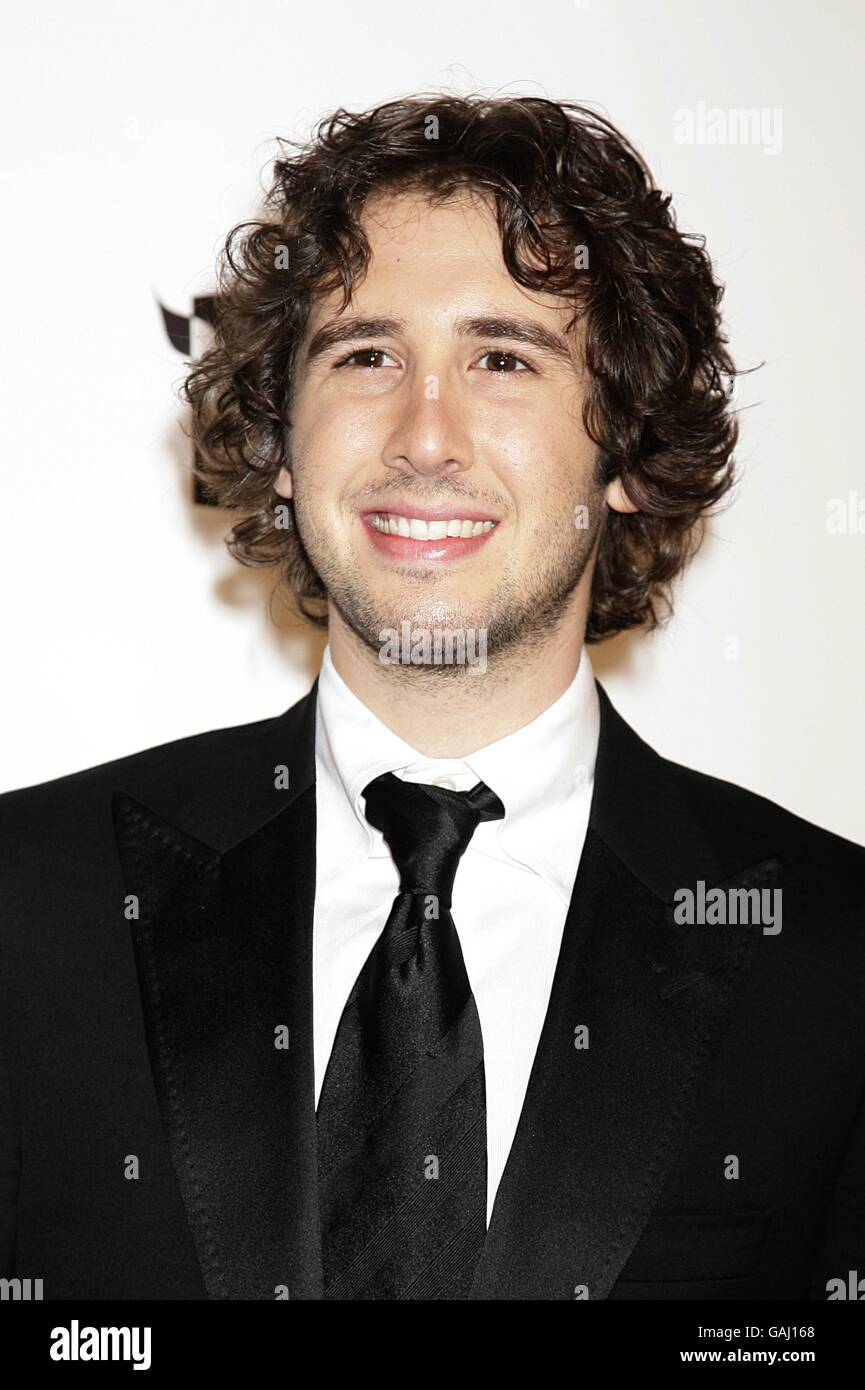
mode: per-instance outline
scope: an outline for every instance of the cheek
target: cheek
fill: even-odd
[[[345,402],[331,401],[325,404],[320,397],[314,408],[296,413],[292,434],[292,454],[307,471],[325,474],[329,479],[352,478],[360,465],[375,461],[380,451],[375,448],[380,432],[374,413],[368,406],[365,410],[348,407]]]
[[[298,422],[292,430],[291,451],[295,501],[300,508],[314,513],[331,510],[338,504],[338,499],[352,473],[351,443],[337,422],[322,420]]]
[[[573,429],[541,430],[535,429],[530,433],[518,436],[513,433],[501,437],[492,455],[500,461],[499,476],[514,498],[518,511],[528,519],[548,517],[586,498],[594,489],[594,447],[584,434]]]

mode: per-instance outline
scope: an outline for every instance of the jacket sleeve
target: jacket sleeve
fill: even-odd
[[[812,1275],[810,1300],[825,1301],[828,1297],[827,1283],[831,1280],[842,1280],[849,1290],[852,1273],[858,1288],[858,1299],[865,1299],[865,1096],[864,1094],[846,1148],[824,1224]]]

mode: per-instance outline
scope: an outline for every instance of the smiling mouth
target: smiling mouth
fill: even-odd
[[[448,514],[449,503],[417,508],[427,515],[416,516],[407,511],[368,510],[359,516],[373,549],[388,561],[424,567],[425,574],[429,577],[431,563],[437,570],[440,565],[467,561],[488,546],[500,524],[499,520],[467,508],[468,515]]]
[[[492,520],[477,520],[459,517],[430,519],[411,517],[401,514],[378,512],[367,514],[366,519],[375,530],[384,535],[396,536],[417,541],[438,541],[448,539],[460,539],[467,540],[491,532],[498,523]]]

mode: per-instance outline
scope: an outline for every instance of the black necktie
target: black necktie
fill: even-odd
[[[504,816],[500,799],[481,782],[467,793],[405,781],[388,772],[366,787],[366,819],[382,831],[400,875],[400,889],[383,929],[359,975],[343,1011],[321,1091],[317,1115],[324,1293],[325,1299],[462,1299],[467,1296],[486,1231],[487,1174],[485,1081],[481,1027],[450,908],[457,866],[479,822]]]

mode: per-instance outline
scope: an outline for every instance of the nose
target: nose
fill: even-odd
[[[451,476],[470,469],[473,461],[471,439],[454,392],[446,402],[442,397],[439,378],[433,374],[418,377],[399,405],[399,417],[383,451],[383,462],[389,469],[409,475]]]

